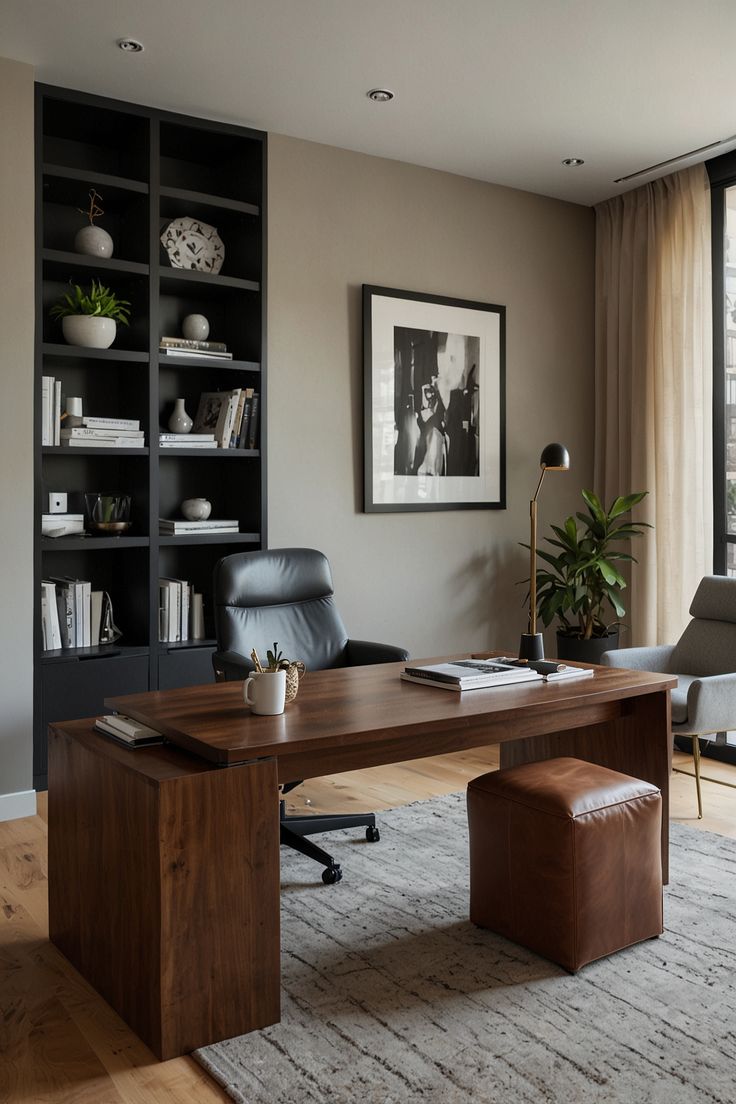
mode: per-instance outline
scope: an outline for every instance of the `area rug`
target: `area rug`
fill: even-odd
[[[343,864],[344,880],[334,887],[322,886],[316,866],[282,848],[282,938],[283,1002],[281,1024],[199,1050],[195,1056],[234,1099],[245,1104],[508,1104],[603,1104],[610,1101],[631,1104],[732,1104],[736,1098],[736,841],[673,824],[671,883],[665,894],[665,935],[591,965],[573,977],[535,955],[468,922],[467,831],[464,794],[455,794],[380,814],[381,843],[358,842],[350,832],[331,835],[330,848]]]

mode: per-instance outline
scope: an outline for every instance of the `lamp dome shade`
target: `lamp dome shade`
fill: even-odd
[[[540,459],[540,467],[551,470],[569,470],[570,464],[570,457],[568,451],[564,445],[557,443],[550,443],[543,449]]]

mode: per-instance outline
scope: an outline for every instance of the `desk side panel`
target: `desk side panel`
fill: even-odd
[[[49,852],[49,926],[51,941],[156,1053],[159,1049],[161,1036],[159,962],[160,932],[157,786],[133,771],[121,770],[118,762],[83,745],[61,729],[51,726],[49,740],[48,848]]]

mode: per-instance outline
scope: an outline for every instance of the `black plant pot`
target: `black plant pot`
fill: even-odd
[[[617,629],[604,637],[587,639],[557,633],[557,659],[596,664],[600,664],[602,653],[619,648],[619,633]]]

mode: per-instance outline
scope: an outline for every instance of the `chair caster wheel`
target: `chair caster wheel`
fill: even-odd
[[[369,842],[378,842],[380,839],[380,832],[376,826],[368,826],[366,829],[366,840]]]
[[[338,883],[342,878],[342,872],[340,867],[337,863],[325,869],[322,874],[322,879],[324,883],[328,885]]]

